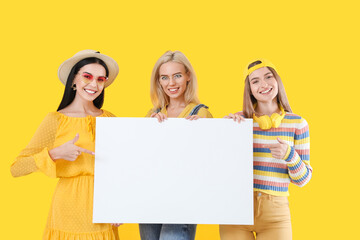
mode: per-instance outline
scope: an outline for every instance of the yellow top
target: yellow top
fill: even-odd
[[[79,133],[79,139],[76,143],[77,146],[93,151],[95,150],[95,144],[94,140],[95,136],[95,117],[91,116],[83,117],[70,117],[58,112],[50,112],[45,118],[37,130],[27,147],[23,149],[11,167],[11,172],[14,177],[26,175],[36,171],[40,171],[50,177],[73,177],[83,175],[94,175],[94,156],[83,152],[74,162],[60,159],[55,162],[49,156],[48,151],[61,145],[74,138],[77,133]],[[104,110],[103,112],[99,117],[114,117],[114,115]]]
[[[177,118],[184,118],[189,115],[192,110],[198,104],[193,103],[189,103],[179,115]],[[212,114],[206,108],[202,107],[198,112],[198,114],[196,114],[202,118],[213,118]],[[162,108],[160,112],[166,115],[167,117],[167,106],[166,106]],[[151,109],[146,115],[146,117],[150,117],[150,116],[154,111],[154,109]]]
[[[118,239],[117,228],[113,228],[110,224],[92,224],[94,184],[94,156],[86,153],[81,153],[75,161],[68,161],[60,159],[55,162],[50,158],[48,151],[65,143],[74,138],[79,132],[79,139],[75,144],[83,148],[93,151],[95,150],[95,122],[96,118],[92,116],[82,117],[70,117],[58,112],[52,112],[46,116],[28,145],[19,155],[11,167],[11,172],[14,177],[23,176],[38,171],[42,172],[50,177],[58,177],[60,178],[55,190],[46,226],[42,240],[76,239],[79,240],[91,240],[95,239],[110,240],[114,240]],[[103,113],[99,117],[115,117],[111,113],[103,110]]]

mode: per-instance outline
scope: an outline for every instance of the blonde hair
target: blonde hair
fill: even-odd
[[[257,101],[253,95],[252,95],[250,86],[249,75],[248,75],[245,80],[244,94],[243,99],[243,113],[246,118],[252,118],[254,113],[255,113],[254,106],[257,102]],[[276,71],[276,70],[271,67],[267,67],[272,73],[277,81],[278,85],[278,87],[277,102],[283,107],[286,112],[292,112],[288,99],[286,95],[285,89],[280,77]],[[252,67],[262,62],[260,61],[256,61],[252,63],[251,63],[248,68]]]
[[[199,104],[200,102],[197,95],[197,90],[198,88],[197,83],[197,79],[193,68],[189,61],[183,53],[179,51],[166,51],[157,61],[153,69],[151,77],[151,81],[150,92],[151,100],[155,109],[160,109],[166,106],[170,102],[169,95],[168,97],[160,85],[159,78],[160,80],[159,70],[163,63],[171,62],[171,61],[183,64],[185,68],[186,73],[190,75],[190,80],[187,85],[184,95],[186,104],[193,103]]]

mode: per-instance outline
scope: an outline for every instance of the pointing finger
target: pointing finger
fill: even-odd
[[[269,146],[269,149],[272,150],[276,150],[280,148],[281,147],[277,144],[273,144]]]
[[[93,155],[95,155],[95,153],[91,151],[84,148],[78,147],[78,149],[77,147],[78,151],[86,153]]]

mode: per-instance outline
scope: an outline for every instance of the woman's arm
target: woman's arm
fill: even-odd
[[[289,146],[286,154],[284,160],[286,161],[291,182],[301,187],[307,184],[310,180],[312,176],[312,169],[310,165],[310,143],[309,128],[307,123],[305,119],[301,119],[301,121],[298,126],[295,130],[294,141],[294,147]]]
[[[58,125],[58,116],[54,113],[49,113],[42,122],[31,140],[27,147],[20,152],[11,166],[11,174],[15,177],[23,176],[29,174],[33,172],[40,171],[47,175],[51,177],[56,177],[56,165],[49,155],[48,151],[53,147],[54,142]]]

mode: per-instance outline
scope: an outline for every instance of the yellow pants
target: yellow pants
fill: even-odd
[[[290,216],[289,203],[287,197],[279,196],[275,196],[260,192],[254,192],[254,225],[220,225],[220,234],[221,240],[252,240],[256,238],[258,240],[292,240],[292,235],[291,220]]]

